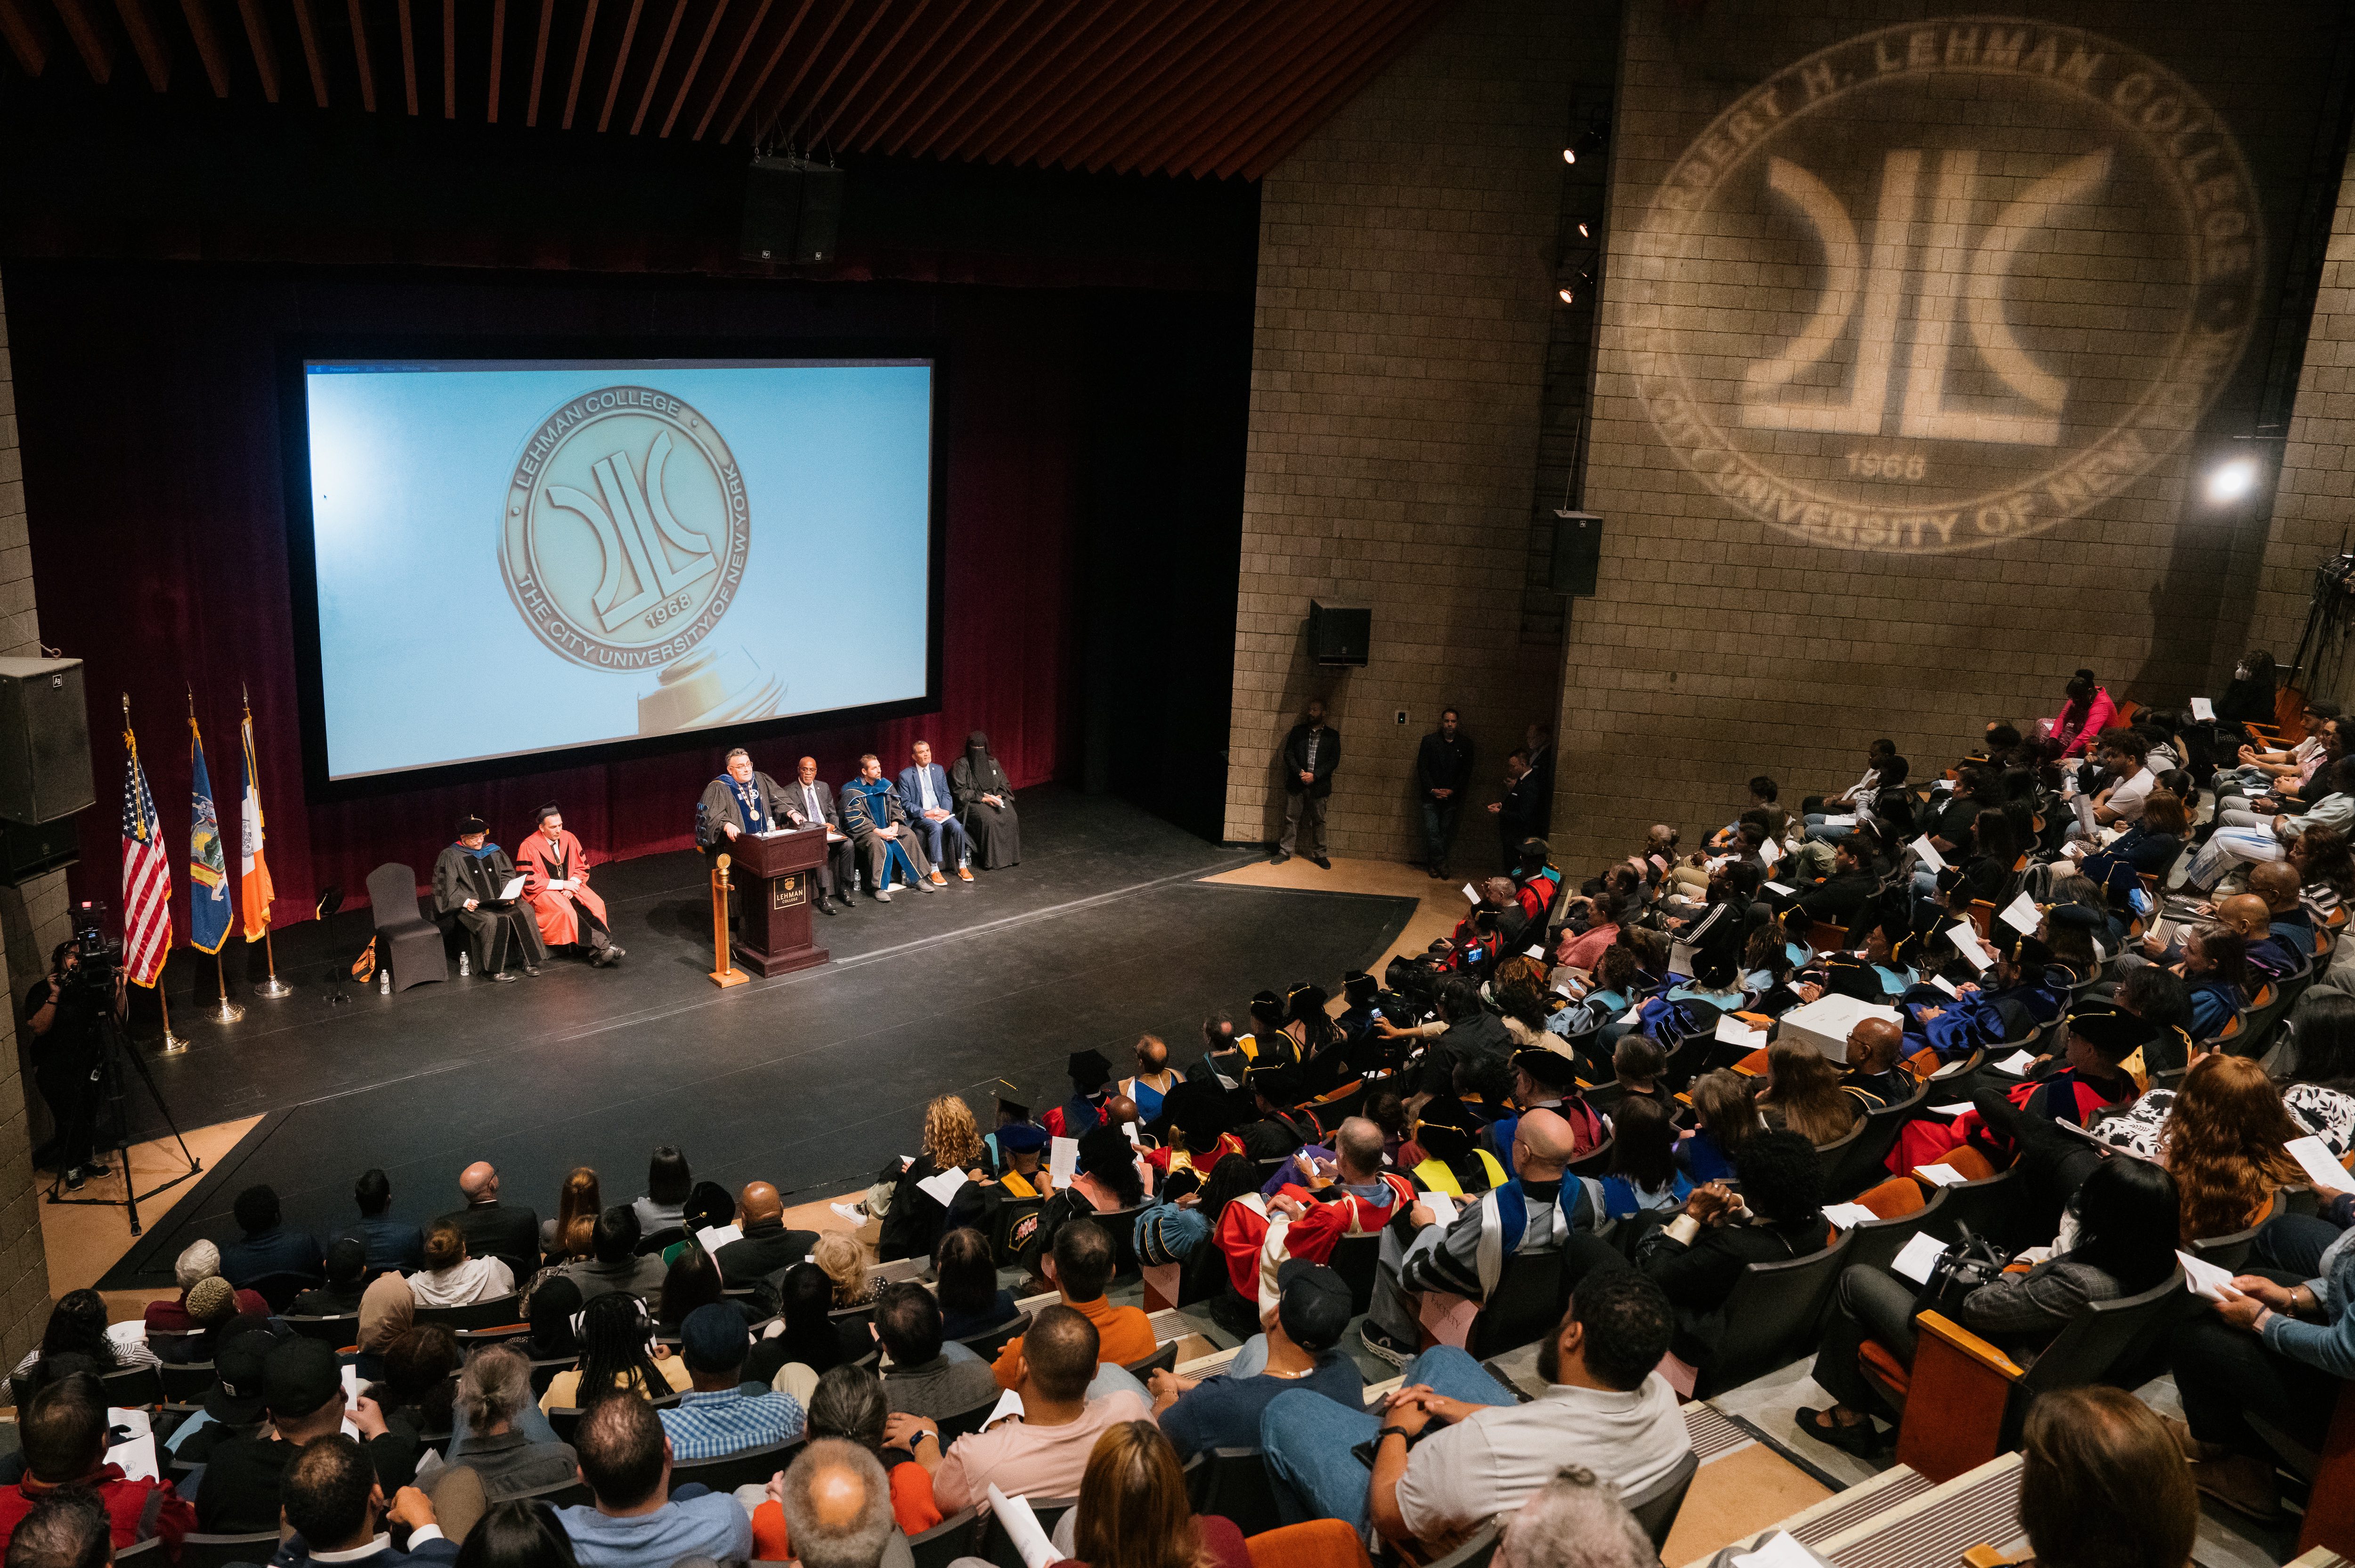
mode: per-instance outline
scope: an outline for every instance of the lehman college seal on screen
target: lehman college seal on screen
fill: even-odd
[[[742,478],[725,440],[693,406],[655,389],[627,385],[604,388],[570,400],[545,418],[523,446],[504,503],[500,554],[506,585],[520,613],[548,647],[580,665],[617,671],[647,670],[671,665],[701,642],[726,613],[741,581],[750,542],[750,509]]]
[[[1803,59],[1743,93],[1675,159],[1638,230],[1613,258],[1642,399],[1665,442],[1709,488],[1753,517],[1818,545],[1937,552],[1984,546],[2052,527],[2125,488],[2182,443],[2237,363],[2251,332],[2263,265],[2258,202],[2243,155],[2212,110],[2170,70],[2112,41],[2075,28],[1981,16],[1928,21],[1865,34]]]

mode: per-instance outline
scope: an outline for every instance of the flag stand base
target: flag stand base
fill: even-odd
[[[272,999],[284,997],[293,994],[294,987],[279,979],[273,975],[251,987],[251,995]]]
[[[224,1025],[234,1024],[242,1020],[246,1010],[228,996],[225,974],[225,964],[219,953],[216,952],[217,977],[218,985],[219,1001],[216,1008],[208,1010],[208,1016],[216,1022]]]
[[[155,987],[156,997],[162,1014],[163,1031],[158,1054],[169,1056],[184,1053],[189,1049],[189,1040],[175,1034],[170,1024],[167,997],[159,973]]]
[[[166,1055],[176,1055],[186,1052],[189,1048],[189,1041],[170,1032],[168,1027],[162,1039],[158,1054]]]

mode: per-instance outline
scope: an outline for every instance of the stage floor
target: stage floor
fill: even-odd
[[[1208,844],[1124,803],[1048,787],[1024,795],[1025,862],[927,895],[913,891],[815,924],[832,964],[721,991],[711,985],[706,863],[690,852],[602,866],[595,875],[629,958],[612,971],[561,958],[512,985],[457,979],[387,997],[355,987],[349,1007],[327,1008],[320,977],[328,948],[348,955],[366,942],[366,915],[279,933],[280,970],[301,988],[276,1003],[249,997],[240,1025],[175,1017],[192,1050],[149,1064],[181,1127],[261,1118],[195,1186],[157,1198],[145,1232],[104,1277],[108,1289],[169,1285],[171,1259],[194,1238],[232,1239],[234,1193],[258,1181],[276,1188],[291,1223],[328,1235],[352,1219],[351,1181],[370,1165],[389,1171],[398,1216],[421,1221],[457,1206],[456,1173],[478,1157],[496,1163],[506,1196],[550,1214],[561,1179],[577,1164],[600,1170],[608,1203],[637,1196],[650,1147],[667,1141],[684,1148],[699,1180],[773,1180],[794,1203],[864,1186],[892,1155],[916,1152],[925,1103],[941,1093],[964,1093],[986,1124],[993,1091],[1043,1109],[1069,1094],[1064,1058],[1092,1046],[1123,1069],[1139,1032],[1162,1034],[1181,1061],[1194,1059],[1204,1013],[1224,1008],[1239,1019],[1254,989],[1309,977],[1337,991],[1339,973],[1380,958],[1416,912],[1412,897],[1204,880],[1260,859]],[[133,1094],[140,1136],[163,1131],[144,1096]]]

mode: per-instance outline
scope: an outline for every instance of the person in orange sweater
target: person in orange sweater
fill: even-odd
[[[882,1382],[872,1370],[845,1364],[823,1374],[808,1403],[806,1433],[812,1448],[824,1439],[842,1439],[874,1455],[887,1472],[890,1516],[902,1533],[911,1538],[941,1522],[944,1516],[934,1502],[931,1475],[905,1445],[887,1447],[887,1424],[892,1421]],[[784,1476],[782,1470],[768,1481],[768,1496],[752,1513],[755,1561],[783,1563],[794,1559],[784,1508]]]
[[[1048,1276],[1055,1282],[1063,1303],[1086,1317],[1098,1331],[1100,1361],[1124,1367],[1152,1356],[1157,1345],[1148,1317],[1137,1307],[1111,1305],[1104,1294],[1117,1258],[1112,1236],[1098,1223],[1082,1218],[1070,1221],[1057,1230],[1046,1264]],[[1021,1373],[1020,1336],[1005,1345],[992,1369],[1001,1389],[1018,1388]]]

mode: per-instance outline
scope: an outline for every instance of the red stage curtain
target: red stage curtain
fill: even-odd
[[[225,828],[235,835],[240,685],[251,691],[279,925],[308,917],[318,888],[338,881],[356,903],[375,865],[406,861],[423,878],[461,814],[479,813],[509,845],[529,829],[528,812],[552,797],[598,859],[625,859],[688,846],[696,795],[719,769],[726,737],[701,750],[319,805],[306,799],[299,751],[276,379],[281,341],[304,334],[475,334],[741,338],[922,336],[943,350],[947,536],[943,711],[924,718],[790,736],[753,747],[760,764],[783,777],[805,752],[837,782],[870,750],[896,771],[920,736],[952,758],[969,730],[986,730],[1018,787],[1050,780],[1076,762],[1073,643],[1074,467],[1084,339],[1070,293],[890,285],[850,289],[450,273],[389,281],[358,273],[27,261],[8,267],[7,303],[42,641],[86,662],[98,807],[86,815],[73,893],[119,901],[120,692],[128,692],[151,784],[176,846],[188,820],[187,688],[193,688]],[[812,562],[812,638],[863,635],[856,575]],[[506,709],[527,696],[488,670],[479,689],[450,691],[450,704]],[[186,933],[186,875],[179,876],[177,930]]]

